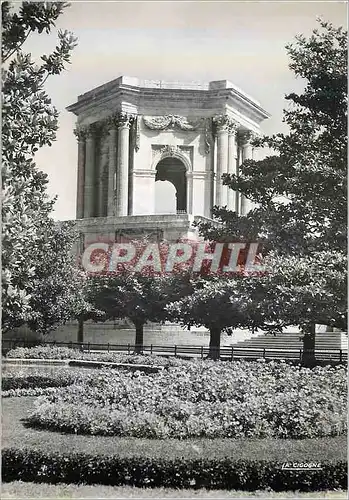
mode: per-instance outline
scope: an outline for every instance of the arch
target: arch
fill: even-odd
[[[187,175],[186,167],[180,159],[172,155],[163,158],[156,164],[156,171],[155,182],[168,181],[174,186],[176,193],[176,212],[187,213]]]
[[[162,160],[166,158],[176,158],[182,162],[185,167],[186,172],[192,172],[192,165],[190,159],[176,146],[164,146],[161,150],[156,152],[153,159],[151,166],[151,170],[155,171],[158,163]]]

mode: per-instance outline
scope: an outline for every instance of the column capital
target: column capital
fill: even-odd
[[[229,135],[234,136],[236,135],[240,126],[241,125],[237,122],[233,120],[231,120],[228,126],[228,129]]]
[[[124,128],[131,128],[136,118],[136,115],[127,113],[119,112],[116,113],[108,117],[107,121],[109,127]]]
[[[257,134],[249,130],[245,130],[238,133],[238,140],[239,146],[246,146],[251,145],[251,143],[257,136]]]
[[[77,125],[73,132],[76,137],[78,141],[78,142],[82,142],[86,139],[88,131],[88,127],[87,126]]]
[[[213,118],[213,124],[215,125],[217,133],[226,132],[230,134],[236,133],[240,125],[240,124],[233,119],[228,115],[227,114],[224,114],[220,115],[215,115]]]

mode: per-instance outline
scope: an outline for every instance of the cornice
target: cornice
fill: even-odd
[[[204,89],[166,88],[147,88],[128,85],[121,85],[117,82],[111,82],[78,97],[79,98],[77,102],[67,107],[68,111],[72,112],[78,116],[83,113],[101,106],[107,102],[114,102],[113,106],[121,108],[122,102],[132,103],[135,108],[143,108],[146,102],[151,103],[155,101],[163,104],[164,109],[167,109],[179,101],[187,102],[191,107],[208,111],[216,111],[217,107],[225,105],[228,101],[239,104],[247,114],[251,114],[258,123],[271,116],[261,106],[235,88]]]

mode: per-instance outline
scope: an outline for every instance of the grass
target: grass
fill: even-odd
[[[64,434],[47,430],[39,430],[25,427],[23,420],[31,409],[36,398],[29,397],[7,398],[2,400],[2,448],[28,448],[41,450],[47,453],[52,452],[71,453],[78,452],[82,453],[107,455],[116,454],[122,457],[136,456],[151,457],[164,457],[171,459],[183,457],[188,458],[214,458],[231,457],[245,459],[273,460],[281,462],[290,461],[312,461],[347,460],[347,441],[346,436],[327,438],[296,440],[268,439],[220,439],[160,440]]]
[[[343,499],[347,498],[347,492],[341,491],[336,492],[332,491],[328,492],[324,491],[318,492],[283,492],[259,491],[251,492],[231,490],[232,491],[220,490],[213,490],[209,491],[204,489],[192,490],[194,489],[180,490],[170,489],[164,488],[144,489],[132,487],[114,487],[98,485],[81,485],[59,484],[55,485],[32,483],[27,483],[18,481],[2,484],[1,498],[5,499],[24,498],[131,498],[199,498],[251,498],[286,499],[290,498],[297,499],[320,499],[324,498],[333,499]]]

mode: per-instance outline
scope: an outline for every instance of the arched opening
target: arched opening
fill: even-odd
[[[177,213],[187,213],[187,192],[186,169],[182,161],[174,157],[168,157],[160,160],[156,167],[156,173],[155,182],[168,181],[175,187],[176,203],[175,209]]]

